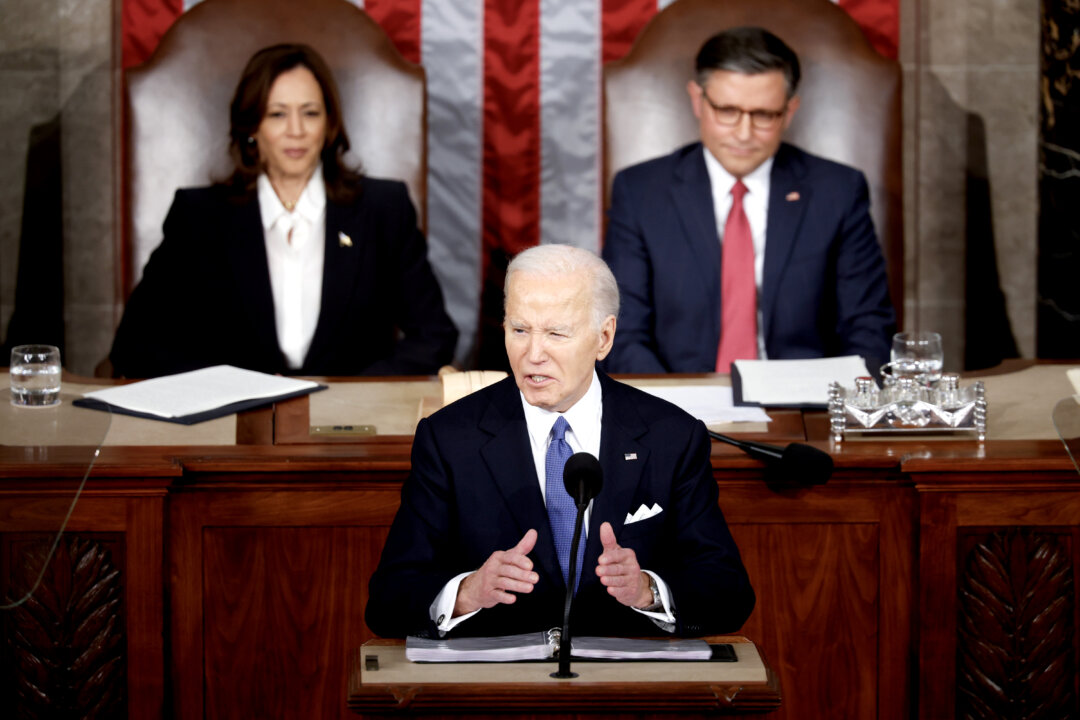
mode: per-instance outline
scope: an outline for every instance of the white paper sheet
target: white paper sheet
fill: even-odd
[[[830,382],[837,381],[844,386],[853,386],[855,378],[869,375],[865,362],[860,356],[844,356],[843,357],[795,360],[740,360],[734,361],[741,379],[743,401],[775,406],[812,404],[827,406]]]
[[[692,386],[643,386],[639,389],[671,402],[708,425],[726,423],[751,422],[770,423],[770,418],[763,409],[755,407],[734,407],[732,388],[713,385],[694,385]]]
[[[1075,394],[1080,395],[1080,367],[1068,369],[1066,372],[1067,377],[1072,385]]]
[[[319,386],[316,383],[222,365],[85,393],[86,397],[137,412],[147,413],[166,418],[182,417],[215,409],[246,400],[277,397]]]

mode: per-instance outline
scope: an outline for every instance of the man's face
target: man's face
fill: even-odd
[[[788,126],[799,104],[798,95],[787,100],[787,86],[783,73],[778,70],[754,74],[745,74],[717,69],[709,75],[704,87],[693,81],[689,81],[687,88],[695,115],[698,119],[702,142],[726,170],[737,178],[742,178],[775,154],[780,144],[783,132]],[[776,118],[767,128],[759,126],[770,114]],[[751,118],[757,110],[758,120]]]
[[[548,277],[519,272],[512,276],[508,290],[504,323],[505,345],[517,385],[531,405],[563,413],[576,403],[588,390],[596,361],[603,359],[611,349],[616,321],[613,316],[607,317],[598,332],[592,320],[589,280],[582,274]]]

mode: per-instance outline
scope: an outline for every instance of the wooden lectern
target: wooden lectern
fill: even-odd
[[[496,663],[410,663],[401,640],[370,640],[354,653],[350,669],[348,707],[367,718],[392,715],[430,718],[453,716],[513,717],[542,715],[546,718],[572,718],[582,714],[593,720],[609,716],[623,718],[693,714],[765,714],[781,707],[780,682],[754,644],[741,635],[709,638],[709,642],[732,643],[738,662],[612,662],[574,661],[572,668],[580,677],[568,680],[552,679],[548,673],[556,667],[556,662]]]

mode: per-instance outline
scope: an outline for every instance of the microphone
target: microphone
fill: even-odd
[[[588,503],[599,494],[602,487],[602,469],[597,458],[586,452],[580,452],[571,456],[567,461],[564,468],[564,486],[577,505],[579,512],[583,512]]]
[[[577,557],[580,543],[584,514],[590,501],[599,494],[603,482],[601,466],[597,458],[586,452],[579,452],[571,456],[565,464],[563,474],[564,486],[576,505],[577,511],[569,559],[567,590],[565,599],[563,625],[560,640],[558,671],[549,675],[555,678],[571,678],[578,676],[570,671],[570,648],[571,644],[570,613],[577,572]]]
[[[802,487],[823,484],[831,477],[834,465],[832,457],[827,453],[817,448],[801,443],[792,443],[783,448],[759,442],[744,441],[708,430],[709,437],[734,446],[744,451],[750,456],[766,463],[768,473],[773,481],[782,484]]]

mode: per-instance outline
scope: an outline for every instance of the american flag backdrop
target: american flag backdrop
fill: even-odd
[[[351,0],[379,23],[407,59],[425,65],[428,88],[428,231],[431,261],[441,281],[450,314],[461,331],[458,360],[476,361],[481,338],[481,300],[487,286],[487,302],[495,305],[484,315],[498,318],[501,299],[501,263],[520,250],[539,243],[566,242],[595,250],[599,247],[602,224],[601,64],[623,57],[651,16],[676,0]],[[125,69],[147,60],[172,22],[200,0],[124,0],[122,9],[123,63]],[[839,0],[881,54],[896,58],[899,32],[899,0]],[[479,364],[488,364],[480,347]]]

